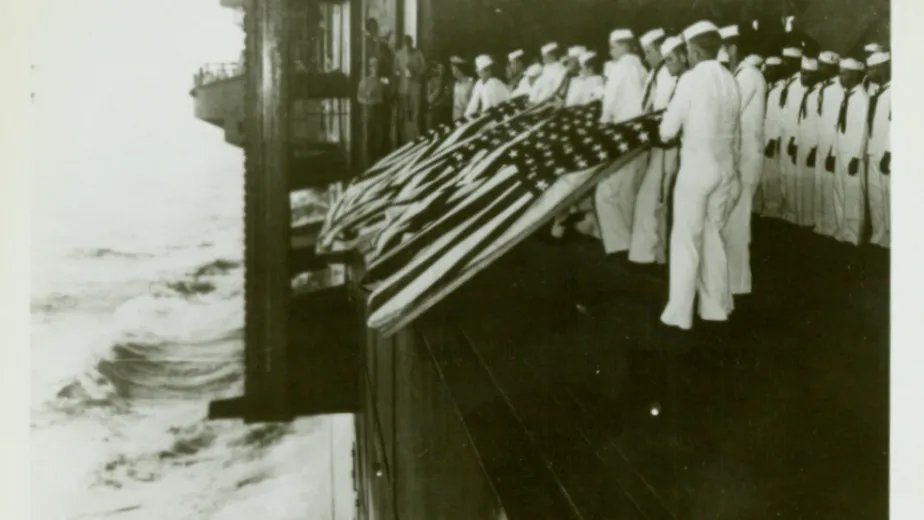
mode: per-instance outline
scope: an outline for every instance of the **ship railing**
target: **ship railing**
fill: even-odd
[[[240,76],[244,73],[243,64],[236,62],[226,62],[224,63],[212,63],[206,64],[199,68],[194,77],[194,85],[196,88],[204,86],[220,81]]]

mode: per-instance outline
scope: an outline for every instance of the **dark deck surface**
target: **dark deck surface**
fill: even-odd
[[[656,324],[666,296],[666,282],[629,273],[617,260],[604,257],[599,244],[550,245],[531,238],[421,321],[420,325],[511,520],[548,518],[871,519],[888,518],[888,253],[878,248],[846,246],[781,222],[758,219],[754,225],[753,261],[754,295],[739,303],[731,321],[718,328],[699,326],[682,339],[688,348],[668,371],[666,349],[680,350],[676,335],[665,335]],[[649,412],[654,401],[664,409],[656,418]],[[446,326],[458,332],[455,342],[447,340]],[[440,338],[427,335],[428,325]]]

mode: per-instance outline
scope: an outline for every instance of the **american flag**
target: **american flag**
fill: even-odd
[[[461,119],[450,125],[444,125],[421,139],[417,146],[404,149],[401,153],[401,158],[390,162],[388,166],[375,166],[380,170],[374,175],[364,175],[352,183],[327,215],[317,249],[319,253],[330,251],[336,241],[349,241],[369,229],[378,229],[386,219],[389,208],[415,200],[414,189],[429,179],[428,175],[443,171],[459,157],[458,151],[485,147],[483,135],[511,134],[510,130],[502,130],[508,127],[516,128],[518,134],[527,125],[552,113],[553,105],[549,102],[526,108],[527,101],[524,95],[497,106],[475,118]]]
[[[386,228],[379,237],[393,236],[386,245],[380,241],[368,262],[369,266],[364,280],[373,290],[369,300],[370,315],[368,325],[389,334],[406,324],[450,294],[456,288],[551,219],[564,208],[577,201],[606,176],[613,174],[648,148],[656,136],[661,113],[649,114],[620,124],[599,124],[601,103],[597,101],[587,105],[566,109],[497,146],[496,140],[485,142],[480,161],[458,172],[468,176],[467,182],[459,182],[461,175],[445,181],[426,202],[410,207],[394,225],[423,216],[429,220],[396,233]]]
[[[518,96],[477,116],[461,118],[451,123],[441,125],[400,148],[379,161],[351,183],[338,200],[330,209],[326,217],[318,245],[319,252],[324,252],[338,237],[340,221],[353,215],[365,204],[387,197],[394,192],[394,183],[401,178],[403,173],[414,170],[430,159],[462,140],[468,139],[482,130],[507,120],[519,113],[529,113],[546,108],[538,106],[527,108],[527,97]]]

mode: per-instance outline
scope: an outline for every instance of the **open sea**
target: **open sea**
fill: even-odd
[[[33,520],[119,519],[224,520],[244,519],[279,520],[342,518],[332,499],[331,454],[352,440],[335,436],[334,423],[350,418],[310,418],[287,425],[244,425],[236,421],[206,422],[207,401],[242,392],[242,253],[243,153],[224,142],[222,130],[194,118],[189,88],[198,58],[188,45],[170,40],[206,34],[220,22],[243,38],[218,2],[166,1],[163,6],[136,1],[88,0],[79,7],[61,2],[52,25],[62,46],[43,54],[36,66],[32,281],[31,468]]]

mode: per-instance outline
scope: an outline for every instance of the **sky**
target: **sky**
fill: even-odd
[[[220,0],[36,0],[33,51],[33,103],[37,157],[52,156],[58,165],[97,160],[114,146],[142,161],[154,160],[167,154],[187,154],[193,151],[189,133],[213,130],[198,128],[206,124],[193,120],[193,100],[189,95],[193,74],[203,63],[237,61],[243,45],[243,32],[235,23],[235,12],[220,5]]]
[[[32,83],[33,147],[33,251],[46,245],[67,224],[64,209],[87,225],[100,225],[115,212],[125,220],[153,219],[138,202],[139,196],[157,190],[162,194],[182,189],[180,182],[200,171],[224,168],[240,176],[241,152],[225,142],[222,129],[194,118],[194,100],[190,95],[194,73],[204,63],[237,61],[243,47],[244,33],[236,23],[237,13],[220,5],[220,0],[35,0]],[[229,182],[243,182],[237,177],[229,176]]]

